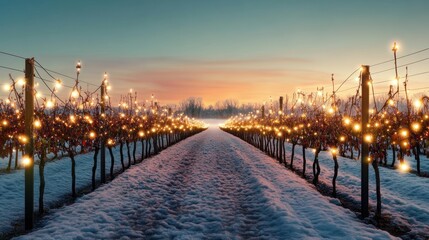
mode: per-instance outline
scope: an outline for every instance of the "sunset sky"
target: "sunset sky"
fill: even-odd
[[[106,70],[113,87],[111,94],[113,101],[118,101],[120,95],[128,92],[131,87],[139,93],[140,101],[149,98],[152,93],[163,103],[177,103],[190,96],[201,97],[206,105],[213,104],[218,100],[233,98],[243,102],[262,102],[269,98],[292,93],[299,89],[309,92],[323,86],[331,92],[331,73],[335,74],[335,82],[337,86],[363,63],[369,65],[393,58],[392,47],[393,41],[398,41],[399,47],[398,56],[424,49],[429,47],[428,13],[429,1],[287,1],[225,0],[207,1],[203,0],[115,1],[46,1],[0,0],[0,50],[28,57],[34,56],[41,64],[50,69],[73,76],[77,60],[81,60],[83,66],[80,78],[84,81],[99,85]],[[421,74],[410,78],[409,85],[411,89],[429,87],[428,74]],[[24,69],[23,60],[0,55],[0,65]],[[429,61],[423,61],[409,66],[409,73],[414,74],[429,71]],[[399,65],[428,58],[429,51],[398,60]],[[17,78],[23,75],[0,68],[0,84],[8,82],[10,72]],[[394,77],[394,70],[379,74],[373,74],[374,81],[386,81]],[[342,87],[344,97],[354,91],[356,75]],[[393,67],[393,62],[370,69],[374,72]],[[386,92],[389,82],[376,85],[376,92]],[[74,80],[64,79],[65,84],[72,85]],[[400,76],[405,75],[405,68],[400,68]],[[69,89],[63,89],[64,95]]]

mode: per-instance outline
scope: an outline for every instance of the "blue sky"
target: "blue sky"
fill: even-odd
[[[0,50],[33,57],[47,67],[73,76],[76,60],[81,59],[83,64],[81,78],[92,83],[99,83],[105,70],[109,73],[113,87],[112,96],[117,97],[132,88],[137,90],[141,96],[148,97],[153,93],[164,103],[178,102],[189,96],[199,96],[208,103],[227,98],[236,98],[244,102],[263,101],[271,96],[290,94],[297,89],[312,91],[318,86],[330,85],[330,74],[334,73],[338,83],[347,77],[359,64],[371,64],[392,58],[391,44],[397,40],[401,47],[398,56],[429,47],[429,30],[427,30],[429,2],[424,1],[207,1],[45,1],[0,0]],[[0,56],[0,65],[22,68],[20,60]],[[423,62],[410,67],[410,72],[418,73],[428,69],[428,62]],[[424,86],[427,74],[412,79],[409,86]],[[0,82],[7,81],[9,72],[0,69]],[[408,60],[404,59],[402,63],[411,62],[429,56],[424,53]],[[382,80],[391,78],[393,72],[376,76]],[[393,66],[385,65],[373,70],[382,70]],[[387,86],[380,86],[380,91],[384,91]],[[354,87],[352,82],[344,87]]]

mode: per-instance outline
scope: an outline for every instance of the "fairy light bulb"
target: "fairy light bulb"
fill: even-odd
[[[406,137],[408,137],[408,131],[404,129],[400,131],[400,135],[405,138]]]
[[[402,172],[407,172],[411,169],[410,168],[409,164],[405,161],[404,161],[400,163],[399,166],[399,170]]]
[[[71,94],[72,97],[74,98],[78,98],[79,96],[79,92],[76,90],[78,89],[74,89]]]
[[[11,85],[7,84],[4,84],[3,86],[3,90],[6,92],[10,91],[12,89]]]
[[[62,86],[62,81],[59,79],[58,78],[55,82],[55,87],[56,89],[60,89]]]
[[[40,129],[42,125],[40,120],[36,119],[38,120],[35,120],[33,124],[36,129]]]
[[[25,80],[23,79],[19,79],[17,82],[18,85],[23,86],[25,85]]]
[[[54,102],[51,100],[47,100],[46,105],[47,108],[53,108],[54,106]]]
[[[353,129],[357,132],[361,130],[361,126],[360,125],[356,123],[353,127]]]
[[[415,100],[414,102],[414,106],[417,110],[418,109],[422,108],[423,104],[421,100]]]
[[[364,137],[364,141],[367,143],[371,143],[373,140],[373,136],[370,134],[365,134]]]
[[[76,121],[76,119],[74,115],[71,115],[69,116],[70,122],[75,123]]]
[[[28,142],[28,137],[24,135],[20,135],[18,138],[19,142],[23,144],[29,143]]]
[[[27,155],[24,155],[21,160],[21,164],[25,167],[30,166],[32,162],[31,158]]]
[[[413,123],[412,123],[411,127],[414,132],[419,132],[421,128],[421,127],[420,123],[416,122],[415,122]]]
[[[392,48],[392,51],[397,51],[399,48],[399,46],[395,41],[394,44]]]
[[[89,136],[90,139],[94,139],[96,137],[96,133],[94,131],[90,131]]]
[[[80,59],[77,63],[76,68],[78,75],[80,73],[81,69],[81,64]]]
[[[351,123],[351,122],[350,118],[344,118],[344,124],[346,125],[350,125]]]

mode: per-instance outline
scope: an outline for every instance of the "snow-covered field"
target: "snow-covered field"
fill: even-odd
[[[1,208],[0,215],[0,233],[13,230],[17,221],[24,218],[24,170],[18,170],[12,173],[0,175],[0,204]],[[62,199],[66,196],[71,194],[71,160],[67,157],[53,162],[49,162],[45,167],[45,205],[50,205]],[[76,156],[76,188],[80,189],[88,186],[91,182],[93,159],[93,152]],[[35,199],[35,210],[38,210],[39,186],[39,170],[37,164],[34,169],[35,189],[34,187]],[[116,147],[114,151],[115,162],[114,165],[115,172],[121,169],[120,157],[119,152],[119,147]],[[106,173],[110,172],[110,156],[106,148]],[[100,164],[98,160],[97,179],[100,179]],[[139,157],[141,150],[141,145],[137,144],[137,151]],[[125,162],[127,165],[128,161],[125,153]],[[24,222],[18,221],[20,225]],[[126,152],[126,146],[123,151]]]
[[[79,199],[75,204],[55,210],[43,220],[40,228],[17,239],[173,239],[312,239],[391,239],[390,234],[363,223],[350,211],[338,205],[338,200],[323,196],[304,180],[278,165],[275,161],[248,144],[218,129],[216,122],[212,121],[209,129],[180,143],[133,167],[110,183]]]
[[[397,222],[407,225],[411,228],[411,233],[417,233],[429,236],[429,178],[425,178],[419,177],[413,174],[398,172],[400,171],[380,167],[382,202],[382,212],[391,214]],[[360,162],[346,158],[338,157],[339,167],[339,172],[337,180],[337,191],[347,195],[360,203],[360,185],[361,183]],[[321,168],[320,180],[331,186],[331,183],[333,175],[334,163],[332,159],[332,155],[328,152],[321,152],[319,156],[319,160]],[[370,204],[375,208],[376,203],[375,184],[375,178],[372,166],[369,167],[370,193]],[[312,176],[312,166],[314,155],[312,149],[306,150],[307,162],[307,172],[308,176]],[[302,150],[297,145],[295,153],[294,168],[302,169]],[[287,154],[287,161],[290,163],[291,144],[286,144]]]

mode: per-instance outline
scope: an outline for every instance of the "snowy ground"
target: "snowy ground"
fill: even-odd
[[[75,204],[56,210],[42,221],[42,227],[31,233],[18,239],[93,239],[129,239],[133,238],[148,239],[199,239],[203,238],[214,239],[318,239],[322,238],[337,239],[389,239],[393,237],[386,233],[362,222],[351,212],[338,205],[338,200],[322,196],[304,180],[278,165],[275,161],[246,143],[218,129],[215,123],[211,121],[212,125],[208,130],[190,138],[133,167],[110,183],[101,187],[94,192],[79,199]]]
[[[402,173],[396,170],[380,167],[382,202],[382,212],[387,213],[393,217],[397,223],[408,226],[412,230],[408,235],[413,236],[414,233],[429,238],[429,178],[418,177],[414,174],[406,173]],[[337,191],[360,202],[360,186],[361,182],[360,161],[353,160],[346,158],[338,157],[339,167],[339,172],[337,180]],[[333,174],[334,164],[330,152],[321,152],[319,156],[319,160],[321,168],[320,180],[331,186]],[[376,203],[375,182],[374,172],[372,166],[369,167],[370,197],[370,205],[375,207]],[[306,153],[307,159],[307,176],[312,177],[312,167],[314,156],[312,149],[307,149]],[[297,146],[295,152],[294,168],[302,170],[302,150],[300,146]],[[287,151],[287,162],[290,163],[291,145],[287,143],[286,147]]]
[[[21,220],[24,216],[24,170],[22,169],[9,174],[0,175],[0,204],[1,208],[0,215],[0,234],[13,230],[17,223],[22,224]],[[64,198],[71,195],[71,160],[67,157],[53,162],[49,162],[45,167],[45,180],[46,184],[45,191],[45,205],[50,205]],[[76,188],[80,189],[88,186],[91,182],[93,159],[93,152],[76,156]],[[34,189],[35,196],[34,200],[35,204],[35,210],[38,210],[39,186],[39,175],[38,164],[34,169],[35,188]],[[114,166],[115,172],[121,170],[120,156],[118,147],[114,149],[115,162]],[[110,156],[106,148],[106,173],[110,172]],[[97,179],[100,179],[100,164],[98,161]],[[137,153],[141,153],[141,145],[137,144]],[[125,164],[128,163],[127,157],[125,157]],[[126,147],[124,147],[124,154],[126,151]]]

